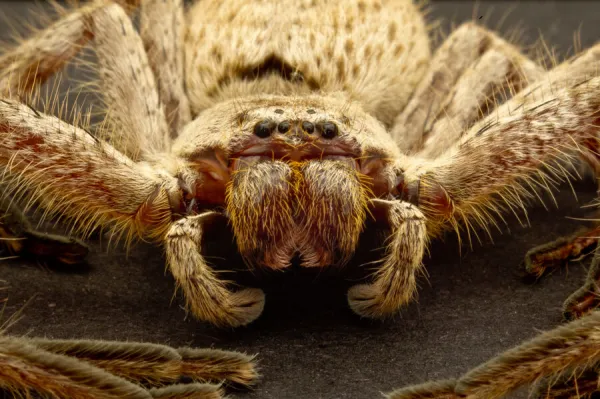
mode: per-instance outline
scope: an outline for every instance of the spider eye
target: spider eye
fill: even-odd
[[[302,127],[303,131],[309,134],[315,133],[314,132],[315,127],[313,123],[308,121],[303,121],[302,123]]]
[[[266,120],[259,122],[254,128],[254,134],[259,137],[261,138],[265,138],[269,137],[272,133],[275,127],[275,126],[274,122],[267,120]]]
[[[323,138],[327,139],[331,139],[335,138],[338,134],[338,128],[336,124],[331,122],[325,122],[320,126],[321,128],[321,133]]]
[[[282,121],[284,122],[280,122],[278,126],[278,131],[281,133],[285,133],[289,131],[290,127],[290,123],[287,121]]]

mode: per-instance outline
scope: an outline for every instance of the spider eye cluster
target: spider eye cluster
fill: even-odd
[[[329,140],[333,139],[339,135],[339,128],[334,122],[326,121],[315,123],[308,121],[295,122],[291,121],[283,121],[278,124],[271,120],[263,120],[256,124],[253,131],[254,135],[260,138],[268,138],[276,131],[282,134],[288,133],[292,130],[294,125],[298,126],[304,133],[312,135],[316,132],[318,132],[322,138]]]

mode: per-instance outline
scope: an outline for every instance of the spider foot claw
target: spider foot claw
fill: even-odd
[[[596,237],[590,236],[591,231],[587,230],[586,231],[578,233],[573,236],[565,238],[560,238],[552,242],[535,247],[528,251],[525,256],[524,263],[526,278],[536,280],[548,273],[550,269],[562,266],[570,261],[580,259],[588,255],[596,245],[598,241]]]
[[[393,314],[397,312],[402,304],[408,301],[401,298],[395,298],[385,295],[378,284],[359,284],[350,288],[348,292],[348,302],[351,309],[357,314],[363,317],[374,318],[382,318]]]
[[[229,311],[232,318],[232,323],[229,325],[236,327],[246,325],[257,319],[263,311],[265,302],[265,295],[262,290],[254,288],[247,288],[233,293],[230,297],[230,304]]]
[[[257,319],[263,311],[265,300],[265,296],[263,290],[252,288],[247,288],[233,293],[224,291],[226,295],[222,301],[212,301],[210,305],[205,304],[205,297],[198,297],[198,301],[187,301],[191,309],[195,316],[202,320],[209,322],[218,327],[238,327],[247,325]],[[197,306],[201,304],[204,306]]]
[[[239,352],[210,349],[178,348],[177,350],[182,358],[183,369],[182,374],[197,381],[224,382],[224,385],[244,388],[248,388],[257,383],[259,375],[254,356],[250,356]]]

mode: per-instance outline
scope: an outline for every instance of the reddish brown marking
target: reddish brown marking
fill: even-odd
[[[598,240],[597,237],[600,232],[600,228],[594,228],[583,232],[577,237],[567,242],[554,247],[541,249],[540,252],[535,252],[531,257],[528,269],[528,273],[538,276],[542,276],[548,267],[558,266],[571,259],[575,259],[589,252],[596,244]]]
[[[418,191],[418,202],[423,204],[440,215],[450,216],[454,210],[454,205],[452,200],[447,192],[441,184],[426,175],[422,176]]]
[[[359,160],[360,172],[365,175],[371,178],[371,189],[375,195],[375,197],[382,197],[390,193],[391,191],[389,182],[383,172],[387,164],[386,159],[375,156]]]
[[[45,144],[43,136],[32,133],[25,129],[6,124],[0,124],[0,132],[9,132],[14,133],[20,136],[26,136],[19,140],[15,141],[14,149],[19,149],[30,148],[32,147],[37,149],[40,145]]]
[[[223,204],[225,200],[225,193],[226,187],[230,180],[230,173],[227,163],[227,157],[224,151],[218,148],[205,153],[195,155],[189,159],[190,165],[192,169],[201,174],[201,181],[197,182],[195,186],[189,187],[189,193],[199,202],[206,205]]]
[[[37,147],[40,145],[45,143],[44,139],[40,135],[30,134],[23,139],[16,141],[16,145],[18,148],[33,147]]]
[[[225,200],[226,186],[229,181],[229,179],[226,181],[219,181],[213,179],[207,175],[205,180],[202,183],[201,190],[197,191],[195,198],[201,203],[207,205],[217,205],[224,204]]]

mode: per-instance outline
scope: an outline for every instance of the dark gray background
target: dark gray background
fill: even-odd
[[[430,277],[422,280],[419,301],[410,305],[394,320],[383,323],[360,320],[347,308],[344,295],[348,285],[343,275],[295,269],[263,276],[260,284],[267,292],[267,306],[261,318],[249,327],[230,331],[217,330],[185,316],[180,295],[172,299],[174,284],[160,249],[139,243],[127,256],[122,248],[112,248],[109,254],[99,243],[93,243],[88,265],[73,272],[49,270],[32,262],[12,261],[0,264],[0,278],[10,284],[9,315],[30,300],[23,318],[10,333],[63,338],[87,338],[148,341],[173,345],[213,346],[260,354],[260,364],[264,378],[253,393],[236,393],[238,398],[373,398],[396,387],[433,379],[457,376],[490,357],[561,322],[561,302],[582,283],[589,259],[558,271],[534,285],[525,284],[520,277],[519,266],[527,249],[576,230],[582,223],[565,217],[586,215],[579,206],[594,197],[594,183],[590,180],[576,185],[579,203],[566,187],[557,197],[562,209],[546,212],[540,205],[530,211],[531,227],[522,227],[510,218],[510,230],[470,249],[464,246],[460,255],[455,236],[449,234],[443,242],[433,242],[430,258],[424,260]],[[481,16],[488,26],[493,27],[504,17],[500,30],[505,33],[520,25],[523,45],[532,45],[540,35],[562,55],[572,52],[573,35],[580,27],[582,47],[588,47],[600,39],[600,2],[551,1],[518,3],[499,1],[483,1],[474,12],[474,2],[432,1],[430,20],[441,18],[444,27]],[[30,2],[0,2],[0,13],[13,22],[27,22]],[[0,35],[6,36],[7,28],[0,24]]]

